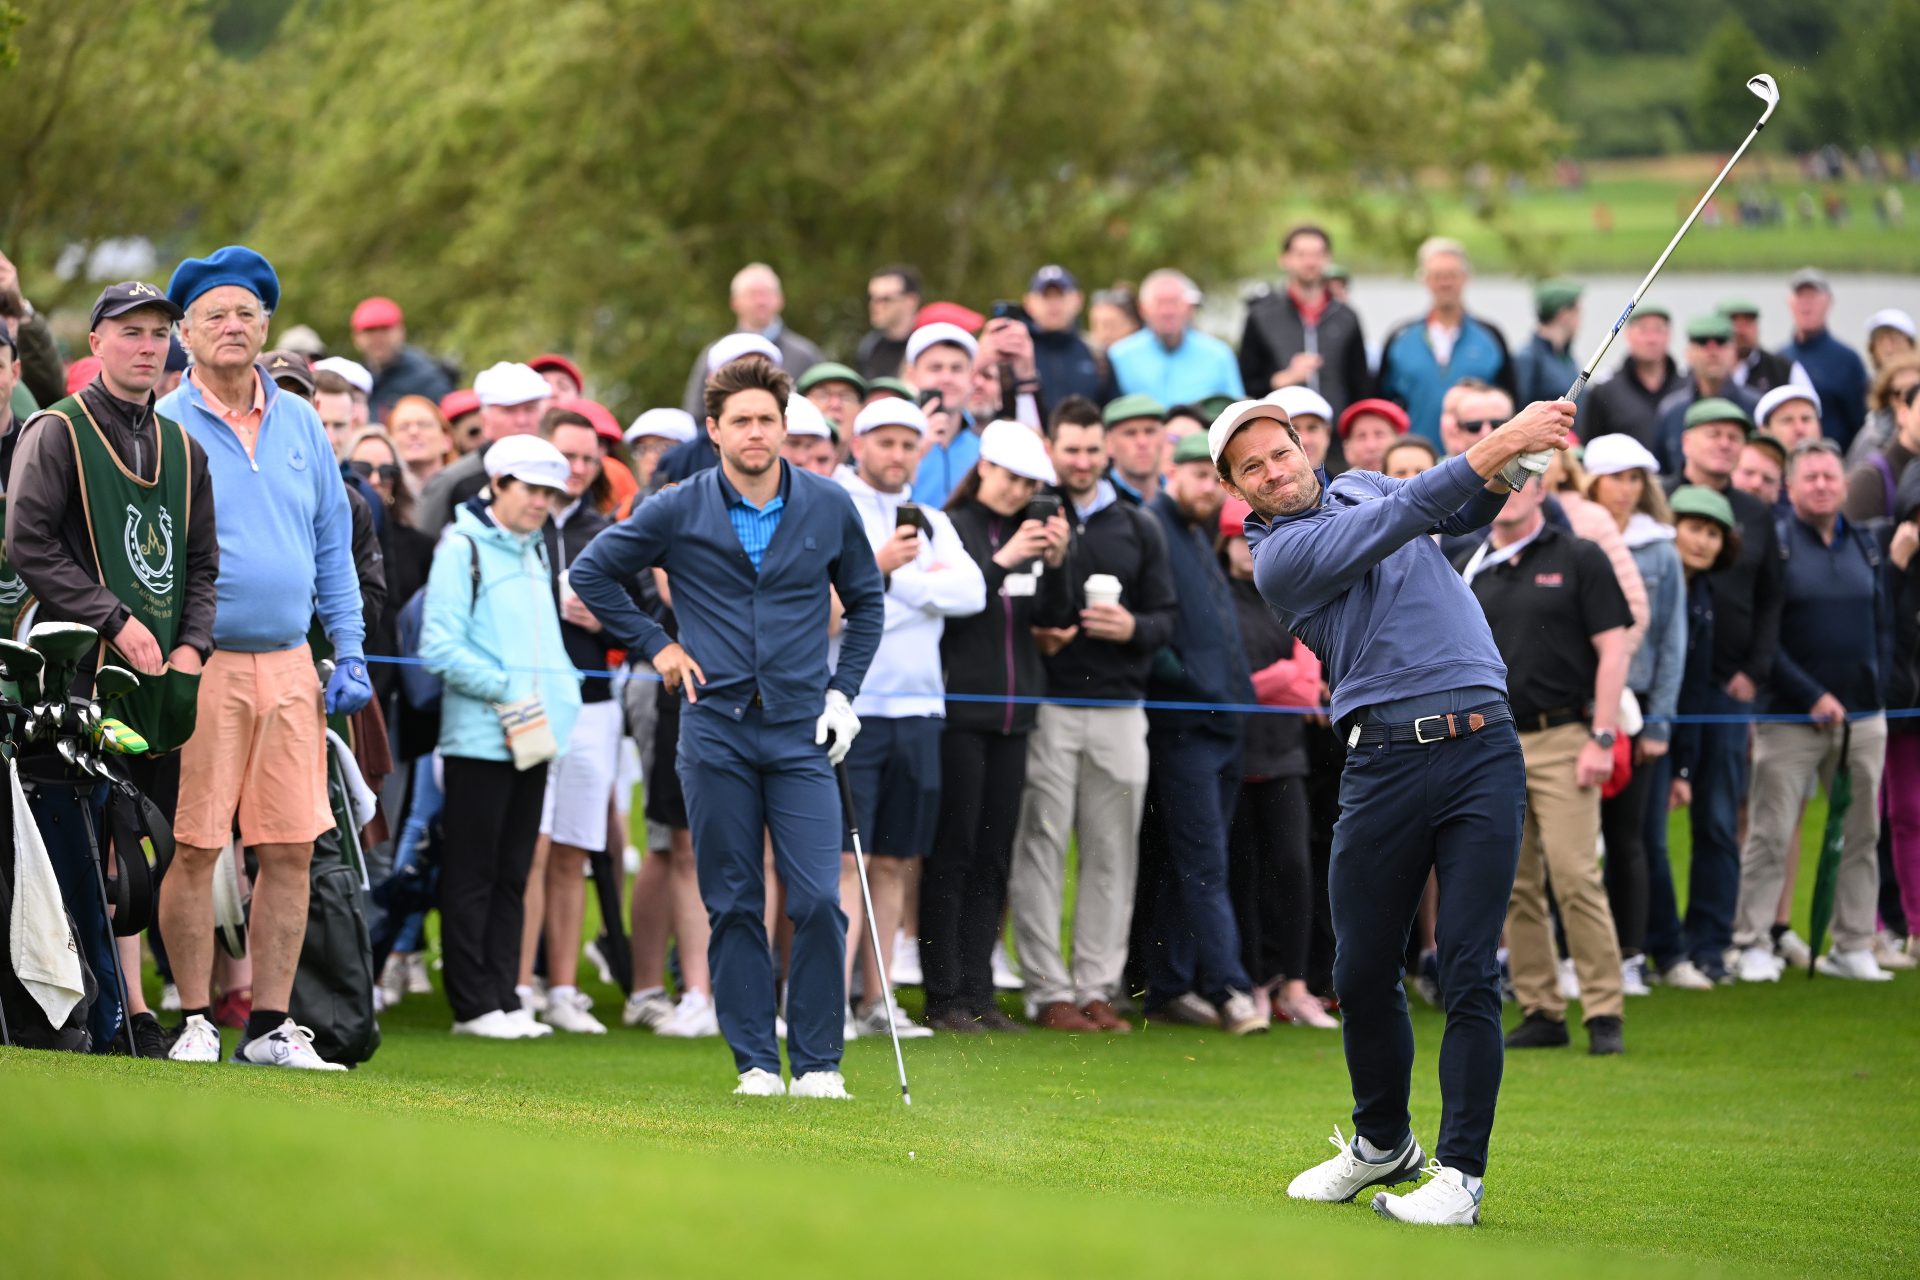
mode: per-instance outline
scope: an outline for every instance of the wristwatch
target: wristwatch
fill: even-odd
[[[1610,729],[1590,730],[1590,738],[1605,750],[1610,751],[1614,748],[1617,737],[1616,731]]]

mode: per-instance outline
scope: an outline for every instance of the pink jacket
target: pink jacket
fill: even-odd
[[[1560,503],[1575,534],[1600,546],[1609,558],[1633,619],[1628,636],[1628,656],[1636,652],[1646,633],[1650,616],[1649,603],[1643,579],[1614,519],[1601,507],[1571,490],[1562,490],[1553,495]]]

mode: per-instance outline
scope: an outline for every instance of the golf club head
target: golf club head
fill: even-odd
[[[1767,105],[1760,120],[1761,125],[1767,122],[1779,102],[1779,91],[1776,83],[1770,75],[1763,73],[1752,76],[1746,83],[1747,89],[1761,99]]]
[[[64,763],[73,768],[79,768],[80,756],[78,745],[72,738],[61,738],[56,743],[56,751]]]
[[[102,666],[95,676],[94,694],[96,700],[103,708],[136,690],[140,687],[140,677],[126,668],[114,665]]]
[[[27,645],[8,640],[0,640],[0,675],[14,683],[19,693],[19,700],[24,704],[31,705],[40,701],[43,693],[40,679],[45,660],[39,652]]]
[[[47,622],[36,624],[28,634],[27,641],[47,661],[42,678],[43,687],[49,697],[66,697],[71,690],[80,663],[99,643],[98,631],[78,623]]]

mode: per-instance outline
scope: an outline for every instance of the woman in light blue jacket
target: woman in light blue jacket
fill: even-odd
[[[548,761],[564,752],[580,703],[579,679],[568,663],[541,533],[551,505],[562,500],[568,473],[566,458],[537,436],[515,436],[495,443],[485,455],[491,490],[460,508],[435,552],[423,611],[420,652],[425,665],[443,681],[439,750],[445,765],[444,849],[440,885],[444,979],[458,1034],[513,1040],[551,1033],[522,1010],[514,990],[521,944],[524,892],[538,834]],[[520,751],[510,744],[506,723],[514,723]],[[550,738],[538,727],[541,710]]]
[[[1671,719],[1676,709],[1686,649],[1686,584],[1674,541],[1673,521],[1659,483],[1657,461],[1641,443],[1628,435],[1605,435],[1588,442],[1583,459],[1587,495],[1616,521],[1644,582],[1650,614],[1646,633],[1630,664],[1626,686],[1638,701],[1645,724],[1633,741],[1633,772],[1627,786],[1602,804],[1602,826],[1606,849],[1605,879],[1623,958],[1623,986],[1628,994],[1646,994],[1644,950],[1648,915],[1648,877],[1651,857],[1666,858],[1664,835]]]

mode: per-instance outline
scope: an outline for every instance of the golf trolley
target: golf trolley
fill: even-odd
[[[101,641],[95,629],[75,623],[48,622],[34,625],[24,644],[0,639],[0,676],[13,696],[0,691],[0,751],[18,765],[22,790],[31,795],[54,789],[71,789],[84,833],[96,905],[114,937],[135,936],[149,925],[154,911],[152,860],[164,862],[171,849],[171,830],[129,778],[120,757],[145,753],[148,744],[135,730],[107,714],[112,705],[140,687],[140,678],[121,666],[94,666],[89,660]],[[128,1009],[129,976],[122,972],[116,944],[106,945],[114,991],[121,1007],[120,1029],[130,1054],[135,1052]],[[102,786],[108,790],[111,840],[103,849],[92,804]],[[14,823],[38,823],[32,810],[12,813]],[[0,1044],[13,1042],[0,1012]]]

